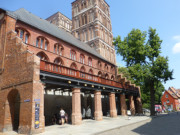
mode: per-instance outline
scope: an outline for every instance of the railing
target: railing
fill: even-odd
[[[107,79],[94,75],[79,71],[80,70],[77,70],[67,67],[59,65],[45,61],[42,61],[41,59],[40,66],[40,70],[54,73],[75,78],[89,81],[98,83],[111,86],[120,88],[129,89],[129,86],[122,85],[122,83]]]

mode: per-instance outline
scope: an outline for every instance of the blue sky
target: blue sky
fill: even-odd
[[[174,77],[175,79],[166,83],[165,86],[166,89],[171,86],[176,88],[180,88],[180,29],[180,10],[179,6],[180,4],[180,0],[106,0],[110,7],[111,17],[112,21],[112,25],[114,37],[118,35],[122,37],[126,36],[133,28],[137,28],[146,32],[150,26],[157,29],[159,35],[163,41],[162,46],[162,56],[169,56],[169,63],[170,69],[174,70]],[[13,11],[20,8],[24,8],[34,14],[44,19],[55,13],[59,11],[66,15],[67,17],[71,18],[71,3],[74,0],[14,0],[0,0],[0,8],[2,8]],[[123,64],[121,56],[117,56],[117,62]]]

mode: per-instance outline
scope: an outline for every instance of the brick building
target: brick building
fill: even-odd
[[[39,133],[44,131],[44,126],[50,124],[53,115],[59,112],[60,107],[64,108],[70,118],[70,122],[74,125],[81,124],[82,118],[82,109],[90,107],[92,111],[92,118],[96,120],[102,120],[104,115],[105,117],[109,111],[111,117],[115,117],[118,115],[126,115],[126,110],[131,109],[133,115],[142,112],[142,108],[140,96],[140,88],[136,86],[117,73],[116,65],[110,60],[102,56],[92,47],[76,38],[71,34],[65,30],[58,27],[46,20],[44,20],[22,8],[16,11],[8,11],[0,8],[0,132],[14,130],[24,134]],[[125,102],[128,100],[128,104]]]
[[[167,111],[167,109],[176,110],[180,110],[180,90],[178,89],[172,88],[174,87],[169,87],[169,89],[165,91],[161,99],[162,105]]]
[[[110,14],[110,8],[106,1],[102,0],[75,0],[72,4],[72,23],[70,19],[69,19],[60,13],[59,12],[53,15],[47,19],[49,21],[61,28],[63,28],[68,29],[64,26],[66,26],[65,22],[71,22],[72,28],[71,33],[78,39],[86,43],[92,48],[93,48],[102,56],[107,60],[115,64],[116,62],[116,58],[114,46],[112,44],[113,40],[113,36],[111,23]],[[66,18],[66,21],[63,19]]]

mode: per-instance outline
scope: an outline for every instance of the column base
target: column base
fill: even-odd
[[[81,114],[72,114],[72,125],[80,125],[82,122],[82,118]]]
[[[28,126],[21,126],[20,128],[19,126],[18,134],[38,134],[43,132],[46,130],[44,128],[34,129],[32,129]]]
[[[117,117],[117,110],[110,110],[110,117],[115,118]]]
[[[98,112],[94,112],[94,116],[96,121],[100,121],[103,120],[102,113],[102,111]]]
[[[122,110],[121,113],[122,116],[127,116],[127,110]]]
[[[135,109],[132,109],[131,111],[131,115],[135,115]]]

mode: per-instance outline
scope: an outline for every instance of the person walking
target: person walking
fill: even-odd
[[[65,112],[62,107],[60,110],[61,123],[63,125],[64,125],[65,117]]]

